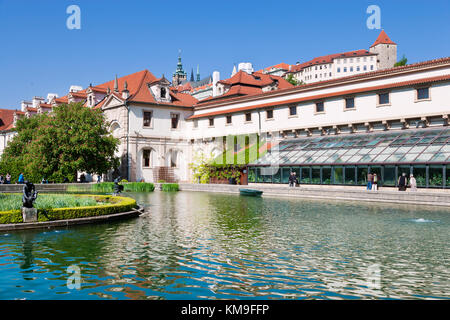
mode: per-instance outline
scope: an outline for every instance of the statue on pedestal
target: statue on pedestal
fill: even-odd
[[[25,184],[23,188],[23,197],[22,199],[24,208],[33,208],[33,204],[37,197],[37,191],[35,191],[35,187],[34,184],[28,181],[25,181]]]
[[[23,194],[22,203],[23,201],[22,212],[23,222],[27,223],[32,222],[38,222],[37,209],[33,207],[33,203],[35,202],[38,193],[36,192],[34,184],[28,181],[25,181],[25,184],[23,188]]]

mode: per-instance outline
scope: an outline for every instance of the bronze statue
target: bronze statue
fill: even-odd
[[[123,185],[119,185],[118,183],[119,183],[121,177],[119,175],[114,181],[114,195],[117,195],[122,192],[124,188]]]
[[[35,190],[35,188],[34,184],[28,181],[25,181],[25,184],[23,188],[23,197],[22,199],[24,208],[33,208],[33,204],[37,197],[37,193],[38,194]]]

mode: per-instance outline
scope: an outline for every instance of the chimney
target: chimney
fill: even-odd
[[[249,74],[252,74],[254,70],[253,69],[252,64],[247,62],[248,63],[239,63],[238,67],[238,71],[242,70],[243,71]]]
[[[217,96],[217,83],[220,79],[220,75],[219,71],[214,71],[213,74],[213,96]]]
[[[83,90],[83,87],[79,86],[75,86],[74,85],[70,86],[69,92],[77,92]]]
[[[40,97],[33,97],[33,108],[35,108],[39,107],[40,103],[45,101],[44,98]]]
[[[47,103],[50,103],[54,98],[58,98],[59,97],[58,94],[54,93],[48,93],[47,96],[47,100],[46,98]]]

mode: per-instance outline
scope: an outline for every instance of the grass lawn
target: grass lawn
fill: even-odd
[[[94,197],[87,197],[72,195],[68,195],[42,194],[38,194],[37,199],[33,206],[38,209],[63,208],[67,207],[71,207],[94,206],[102,203],[97,202]],[[0,194],[0,211],[20,210],[22,206],[22,194]]]

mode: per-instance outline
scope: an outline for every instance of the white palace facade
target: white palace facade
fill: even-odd
[[[28,107],[20,111],[0,111],[0,148],[4,147],[14,130],[13,121],[20,116],[31,116],[31,112],[44,112],[61,103],[81,101],[89,108],[101,108],[110,124],[112,134],[121,140],[117,154],[121,159],[120,175],[130,181],[157,182],[160,178],[192,182],[192,174],[189,164],[196,161],[198,155],[220,155],[222,142],[226,136],[256,135],[265,136],[267,153],[261,152],[261,159],[249,164],[249,182],[285,183],[289,171],[296,170],[305,183],[358,184],[360,178],[370,170],[380,172],[380,177],[387,181],[405,170],[424,177],[426,186],[450,187],[450,131],[449,127],[450,103],[450,58],[442,58],[403,66],[389,68],[295,86],[278,76],[257,72],[248,72],[241,70],[229,79],[218,81],[221,93],[200,101],[188,94],[179,92],[164,76],[157,78],[148,69],[74,92],[60,98],[52,97],[50,101],[41,101],[35,108]],[[281,168],[266,178],[261,168],[275,165]],[[238,145],[234,151],[238,153],[250,145]]]

